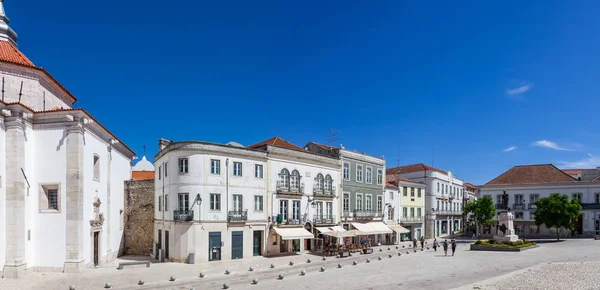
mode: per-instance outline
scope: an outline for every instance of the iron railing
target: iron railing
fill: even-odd
[[[315,186],[313,189],[313,194],[314,196],[323,197],[332,197],[335,195],[336,191],[336,187],[334,186],[333,186],[330,188],[319,188]]]
[[[526,209],[526,204],[524,203],[517,203],[513,204],[513,209],[517,209],[524,210]]]
[[[330,214],[331,215],[324,214],[326,215],[314,215],[313,218],[313,222],[316,224],[331,224],[335,223],[335,216]]]
[[[178,221],[192,221],[194,217],[194,214],[192,210],[174,210],[173,213],[173,220]]]
[[[276,191],[279,195],[280,194],[303,195],[304,189],[304,184],[300,182],[298,187],[292,186],[291,183],[286,184],[282,181],[278,181],[276,185]]]
[[[401,217],[400,220],[401,223],[421,223],[425,220],[424,219],[423,217],[418,217],[418,216],[416,217]]]
[[[356,217],[382,217],[384,213],[373,210],[354,210],[353,212],[353,216]]]
[[[244,210],[240,211],[229,211],[228,214],[228,221],[231,222],[243,222],[247,221],[248,217],[248,212],[247,210]]]

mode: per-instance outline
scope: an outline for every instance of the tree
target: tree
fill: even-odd
[[[496,210],[493,201],[491,197],[484,197],[470,202],[465,205],[463,215],[467,216],[472,214],[472,217],[476,222],[477,235],[479,235],[480,227],[484,225],[490,225],[494,223],[493,219],[496,213]]]
[[[537,226],[544,225],[548,228],[555,227],[557,230],[557,240],[559,240],[559,234],[558,230],[562,227],[572,230],[574,229],[573,222],[576,221],[580,214],[582,207],[576,198],[569,200],[569,196],[558,193],[554,193],[547,197],[541,198],[535,202],[537,208],[534,213],[535,217],[535,223]]]

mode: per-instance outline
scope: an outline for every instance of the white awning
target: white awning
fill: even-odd
[[[377,234],[387,234],[392,233],[392,231],[387,225],[382,222],[372,222],[368,224],[376,231],[379,233]]]
[[[309,239],[314,238],[314,236],[304,228],[274,228],[275,231],[280,235],[282,240],[286,240],[305,239]]]
[[[408,233],[411,232],[407,229],[399,225],[389,225],[387,226],[395,232],[400,234],[404,233]]]
[[[329,227],[318,227],[316,228],[319,232],[324,233],[338,231],[345,231],[345,229],[343,227],[339,226],[333,226]]]
[[[360,231],[360,232],[365,235],[369,235],[380,234],[368,224],[370,223],[364,223],[366,224],[360,223],[351,223],[353,227]]]

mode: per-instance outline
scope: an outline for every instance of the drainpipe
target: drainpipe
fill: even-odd
[[[229,212],[229,202],[228,204],[229,196],[229,175],[229,171],[228,167],[229,163],[229,158],[227,158],[226,161],[226,213],[228,216]],[[229,228],[229,223],[227,223],[227,227]]]

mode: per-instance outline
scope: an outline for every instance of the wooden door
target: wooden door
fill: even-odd
[[[99,262],[99,232],[94,232],[93,235],[93,243],[94,247],[93,251],[94,257],[94,266],[98,266]]]

